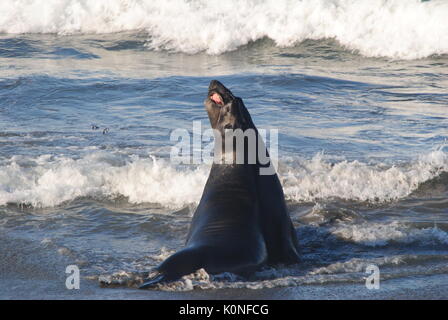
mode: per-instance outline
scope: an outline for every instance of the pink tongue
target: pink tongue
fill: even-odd
[[[212,100],[217,104],[218,104],[222,105],[223,103],[221,98],[219,94],[215,93],[209,98]]]

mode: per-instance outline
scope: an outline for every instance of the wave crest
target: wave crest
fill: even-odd
[[[80,197],[88,197],[98,199],[113,199],[125,196],[130,203],[156,203],[169,208],[179,208],[192,203],[198,203],[209,173],[209,166],[177,167],[162,159],[128,156],[106,152],[92,152],[78,159],[66,157],[41,156],[36,159],[17,155],[0,165],[0,205],[15,203],[41,207],[53,207]],[[371,165],[356,161],[351,162],[343,161],[333,164],[324,160],[321,153],[310,160],[298,159],[281,163],[280,178],[282,182],[286,198],[296,202],[305,202],[336,198],[354,201],[384,202],[404,198],[413,192],[423,183],[448,171],[448,154],[440,149],[420,157],[416,160],[403,166],[393,166],[388,168],[383,165]]]
[[[36,1],[4,1],[0,3],[0,33],[55,33],[61,35],[87,33],[113,33],[134,30],[145,30],[150,36],[147,46],[153,49],[163,49],[194,54],[203,51],[209,54],[221,54],[262,38],[271,38],[279,47],[292,46],[307,39],[320,39],[333,38],[348,49],[356,51],[366,56],[375,57],[382,56],[401,59],[413,59],[426,57],[431,55],[448,53],[448,25],[445,20],[448,15],[448,2],[441,0],[424,1],[377,0],[367,1],[345,0],[309,0],[295,1],[289,0],[243,1],[231,0],[217,3],[212,1],[198,0],[194,1],[180,0],[52,0]]]
[[[318,154],[310,160],[295,161],[281,171],[281,175],[284,191],[287,198],[296,201],[313,201],[321,199],[336,198],[347,200],[378,202],[391,201],[406,197],[418,188],[421,184],[438,176],[442,173],[448,171],[448,154],[441,150],[437,150],[421,156],[415,161],[406,165],[386,167],[382,165],[371,165],[357,161],[343,161],[333,164],[324,160],[322,154]]]

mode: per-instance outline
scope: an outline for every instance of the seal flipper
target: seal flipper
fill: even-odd
[[[200,252],[201,248],[188,248],[183,249],[167,258],[164,262],[155,269],[139,288],[143,289],[152,287],[160,283],[178,280],[183,276],[194,272],[202,267],[202,261]]]
[[[145,289],[153,287],[158,284],[161,283],[168,281],[170,280],[168,279],[167,279],[166,275],[157,271],[154,274],[145,279],[144,280],[143,284],[138,287],[140,289]]]

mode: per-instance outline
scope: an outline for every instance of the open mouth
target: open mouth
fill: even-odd
[[[210,99],[215,103],[219,105],[223,105],[224,104],[223,101],[222,97],[217,93],[216,92],[210,95]]]

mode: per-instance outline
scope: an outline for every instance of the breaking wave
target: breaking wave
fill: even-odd
[[[209,173],[209,165],[191,166],[174,166],[166,159],[157,159],[152,156],[147,157],[129,156],[101,151],[96,151],[77,159],[64,156],[43,155],[36,158],[21,156],[15,156],[0,163],[0,205],[14,204],[29,205],[37,207],[52,207],[84,196],[100,200],[124,197],[131,203],[156,203],[169,208],[179,208],[199,201]],[[354,201],[386,202],[404,198],[419,188],[420,185],[448,171],[448,154],[441,150],[435,150],[405,165],[387,166],[383,164],[373,165],[357,161],[343,161],[332,163],[324,159],[321,153],[310,159],[295,159],[291,161],[280,161],[279,173],[287,200],[298,202],[307,202],[335,198]]]
[[[111,33],[130,31],[146,32],[148,36],[147,47],[156,50],[162,49],[188,53],[205,52],[209,54],[219,54],[236,49],[251,42],[264,38],[272,39],[279,48],[293,46],[307,39],[334,39],[347,49],[371,57],[381,56],[402,59],[413,59],[426,57],[431,55],[448,53],[448,24],[445,19],[448,14],[448,2],[441,0],[423,1],[377,0],[367,1],[345,0],[309,0],[295,1],[289,0],[243,1],[231,0],[222,2],[199,0],[194,1],[182,0],[36,0],[32,1],[0,1],[0,33],[52,33],[61,35]]]

